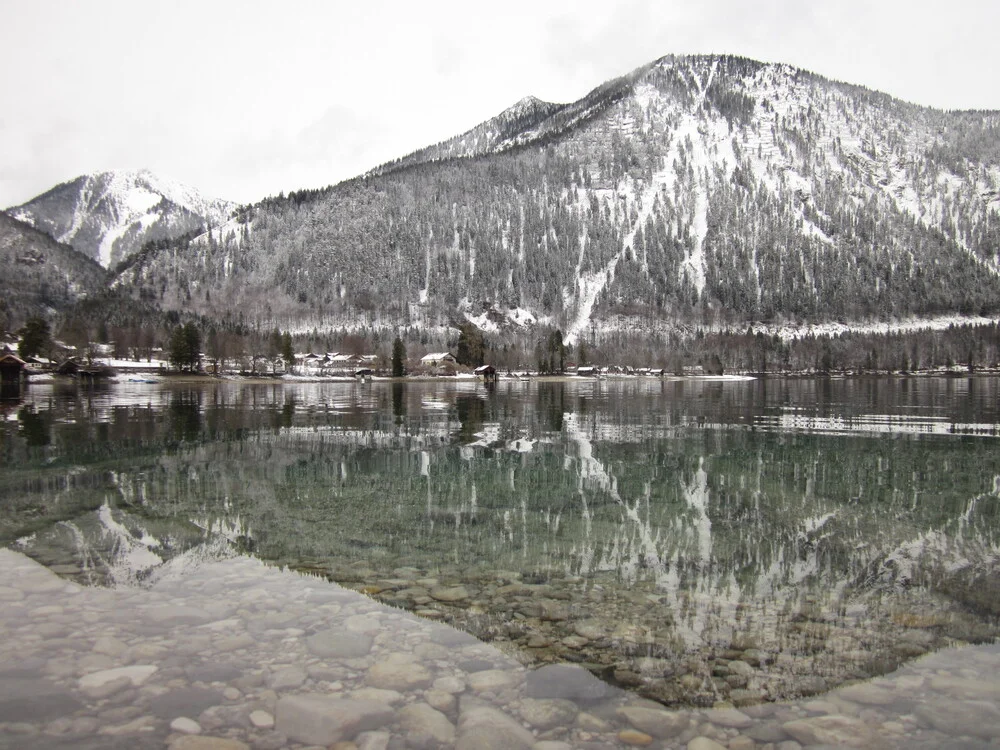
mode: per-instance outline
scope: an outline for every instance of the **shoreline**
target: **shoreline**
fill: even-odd
[[[361,378],[348,376],[276,375],[251,375],[166,372],[158,369],[136,370],[93,380],[81,380],[73,376],[48,373],[29,373],[25,379],[26,383],[86,384],[105,383],[118,385],[133,384],[202,384],[230,382],[254,384],[359,383],[386,383],[395,384],[418,383],[486,383],[481,377],[462,374],[451,376],[444,375],[368,376]],[[498,374],[496,382],[571,382],[630,381],[634,380],[672,382],[747,382],[759,380],[825,379],[836,380],[853,379],[960,378],[991,377],[1000,376],[1000,368],[984,367],[970,371],[956,368],[912,371],[907,373],[885,371],[871,372],[832,371],[828,373],[801,371],[757,373],[737,373],[718,375],[691,375],[632,373],[603,373],[599,375],[551,374]]]

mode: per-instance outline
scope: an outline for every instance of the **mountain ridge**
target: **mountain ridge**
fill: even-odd
[[[487,329],[529,330],[533,326],[560,327],[572,344],[639,330],[660,338],[670,329],[927,317],[1000,314],[1000,113],[942,112],[784,65],[725,55],[665,56],[598,86],[576,102],[558,104],[527,97],[468,131],[324,190],[295,193],[246,206],[199,237],[161,243],[122,266],[115,287],[173,310],[202,314],[226,324],[301,329],[443,327],[463,318]]]
[[[109,268],[134,253],[147,242],[178,237],[207,224],[223,222],[236,206],[231,202],[205,198],[195,189],[182,183],[169,180],[144,170],[109,171],[82,175],[62,183],[20,205],[8,209],[9,214],[53,236],[57,241],[72,245],[80,252],[98,260],[105,268]]]

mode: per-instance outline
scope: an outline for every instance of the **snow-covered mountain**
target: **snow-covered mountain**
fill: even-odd
[[[697,327],[766,330],[833,324],[1000,316],[1000,112],[942,112],[791,67],[729,56],[666,56],[599,86],[575,103],[555,104],[528,97],[471,130],[372,169],[368,174],[330,188],[292,193],[238,209],[142,172],[93,175],[66,183],[10,212],[117,270],[111,284],[122,294],[174,310],[270,329],[397,328],[403,326],[441,330],[465,319],[492,334],[548,326],[561,329],[570,343],[620,337],[622,331],[653,337]]]
[[[494,117],[457,136],[420,150],[372,170],[369,175],[383,174],[420,163],[456,158],[464,158],[500,152],[518,144],[539,124],[547,120],[568,105],[545,102],[533,96],[527,96]]]
[[[527,98],[478,127],[330,189],[268,200],[241,213],[232,229],[164,252],[143,254],[115,281],[119,287],[155,291],[164,303],[222,317],[235,308],[264,326],[307,328],[357,324],[437,326],[459,319],[523,319],[560,327],[571,343],[624,330],[660,332],[677,325],[743,326],[752,321],[777,323],[1000,314],[1000,112],[941,112],[786,66],[727,56],[665,57],[599,86],[579,101],[563,105]]]
[[[146,170],[134,171],[114,171],[82,176],[61,184],[23,204],[7,210],[14,218],[29,224],[110,268],[129,257],[150,241],[174,239],[226,221],[236,205],[227,201],[206,198],[192,187],[162,178]]]

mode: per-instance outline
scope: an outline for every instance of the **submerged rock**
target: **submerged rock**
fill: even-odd
[[[804,745],[827,745],[857,748],[871,747],[875,740],[872,729],[859,719],[841,715],[828,715],[787,722],[781,725],[785,732]]]
[[[535,742],[534,736],[511,717],[496,708],[469,698],[463,698],[460,705],[456,750],[530,750]]]
[[[526,681],[526,695],[535,698],[556,698],[583,701],[598,701],[622,692],[599,679],[582,667],[564,664],[557,664],[543,667],[528,673]]]
[[[456,730],[454,726],[444,714],[425,703],[415,703],[407,706],[400,710],[398,716],[399,726],[406,734],[408,743],[416,747],[429,748],[434,748],[454,742]]]
[[[619,708],[616,714],[634,728],[658,738],[664,739],[676,736],[689,727],[690,723],[690,717],[684,713],[663,710],[638,706]]]
[[[342,629],[331,629],[318,632],[306,638],[306,643],[312,653],[326,658],[343,659],[360,658],[368,655],[371,650],[373,642],[372,636],[364,633],[346,631]]]
[[[362,731],[378,729],[395,719],[395,711],[387,705],[370,701],[343,699],[321,695],[294,695],[284,697],[277,701],[275,723],[276,729],[290,738],[304,743],[327,746],[343,740],[349,740]]]

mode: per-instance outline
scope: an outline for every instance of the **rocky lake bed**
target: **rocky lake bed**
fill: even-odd
[[[364,563],[316,569],[302,566],[392,606],[409,610],[424,618],[450,624],[504,650],[527,667],[556,663],[576,663],[608,682],[669,706],[710,706],[722,700],[741,706],[807,697],[851,682],[881,675],[916,657],[951,646],[994,641],[1000,630],[994,621],[969,611],[953,598],[921,591],[845,606],[821,596],[806,596],[793,609],[768,614],[766,601],[714,602],[716,619],[746,624],[714,639],[708,632],[697,639],[697,647],[688,648],[682,636],[684,613],[673,612],[654,581],[638,581],[624,588],[618,575],[583,577],[550,575],[542,579],[513,572],[436,567],[432,572],[410,567],[396,568],[383,578]],[[692,610],[712,608],[713,601],[692,602]]]
[[[986,645],[941,650],[874,680],[853,682],[835,690],[781,703],[718,699],[700,707],[670,708],[593,676],[591,663],[571,663],[551,649],[551,663],[524,664],[513,649],[489,645],[461,631],[318,578],[269,566],[248,557],[192,551],[164,566],[146,588],[86,588],[63,578],[15,551],[2,550],[0,681],[0,748],[169,748],[173,750],[307,749],[508,748],[530,750],[625,747],[750,750],[834,747],[993,748],[1000,733],[999,647]],[[692,669],[674,678],[696,694],[709,684],[766,685],[772,669],[784,676],[781,661],[745,651],[713,659],[709,676]],[[616,635],[603,633],[600,618],[578,619],[565,599],[523,584],[514,590],[539,607],[568,607],[556,637],[615,642]],[[414,581],[410,588],[427,588],[426,609],[440,612],[431,602],[464,602],[462,586]],[[636,660],[634,669],[667,669],[662,660]],[[464,589],[469,600],[484,595]]]

